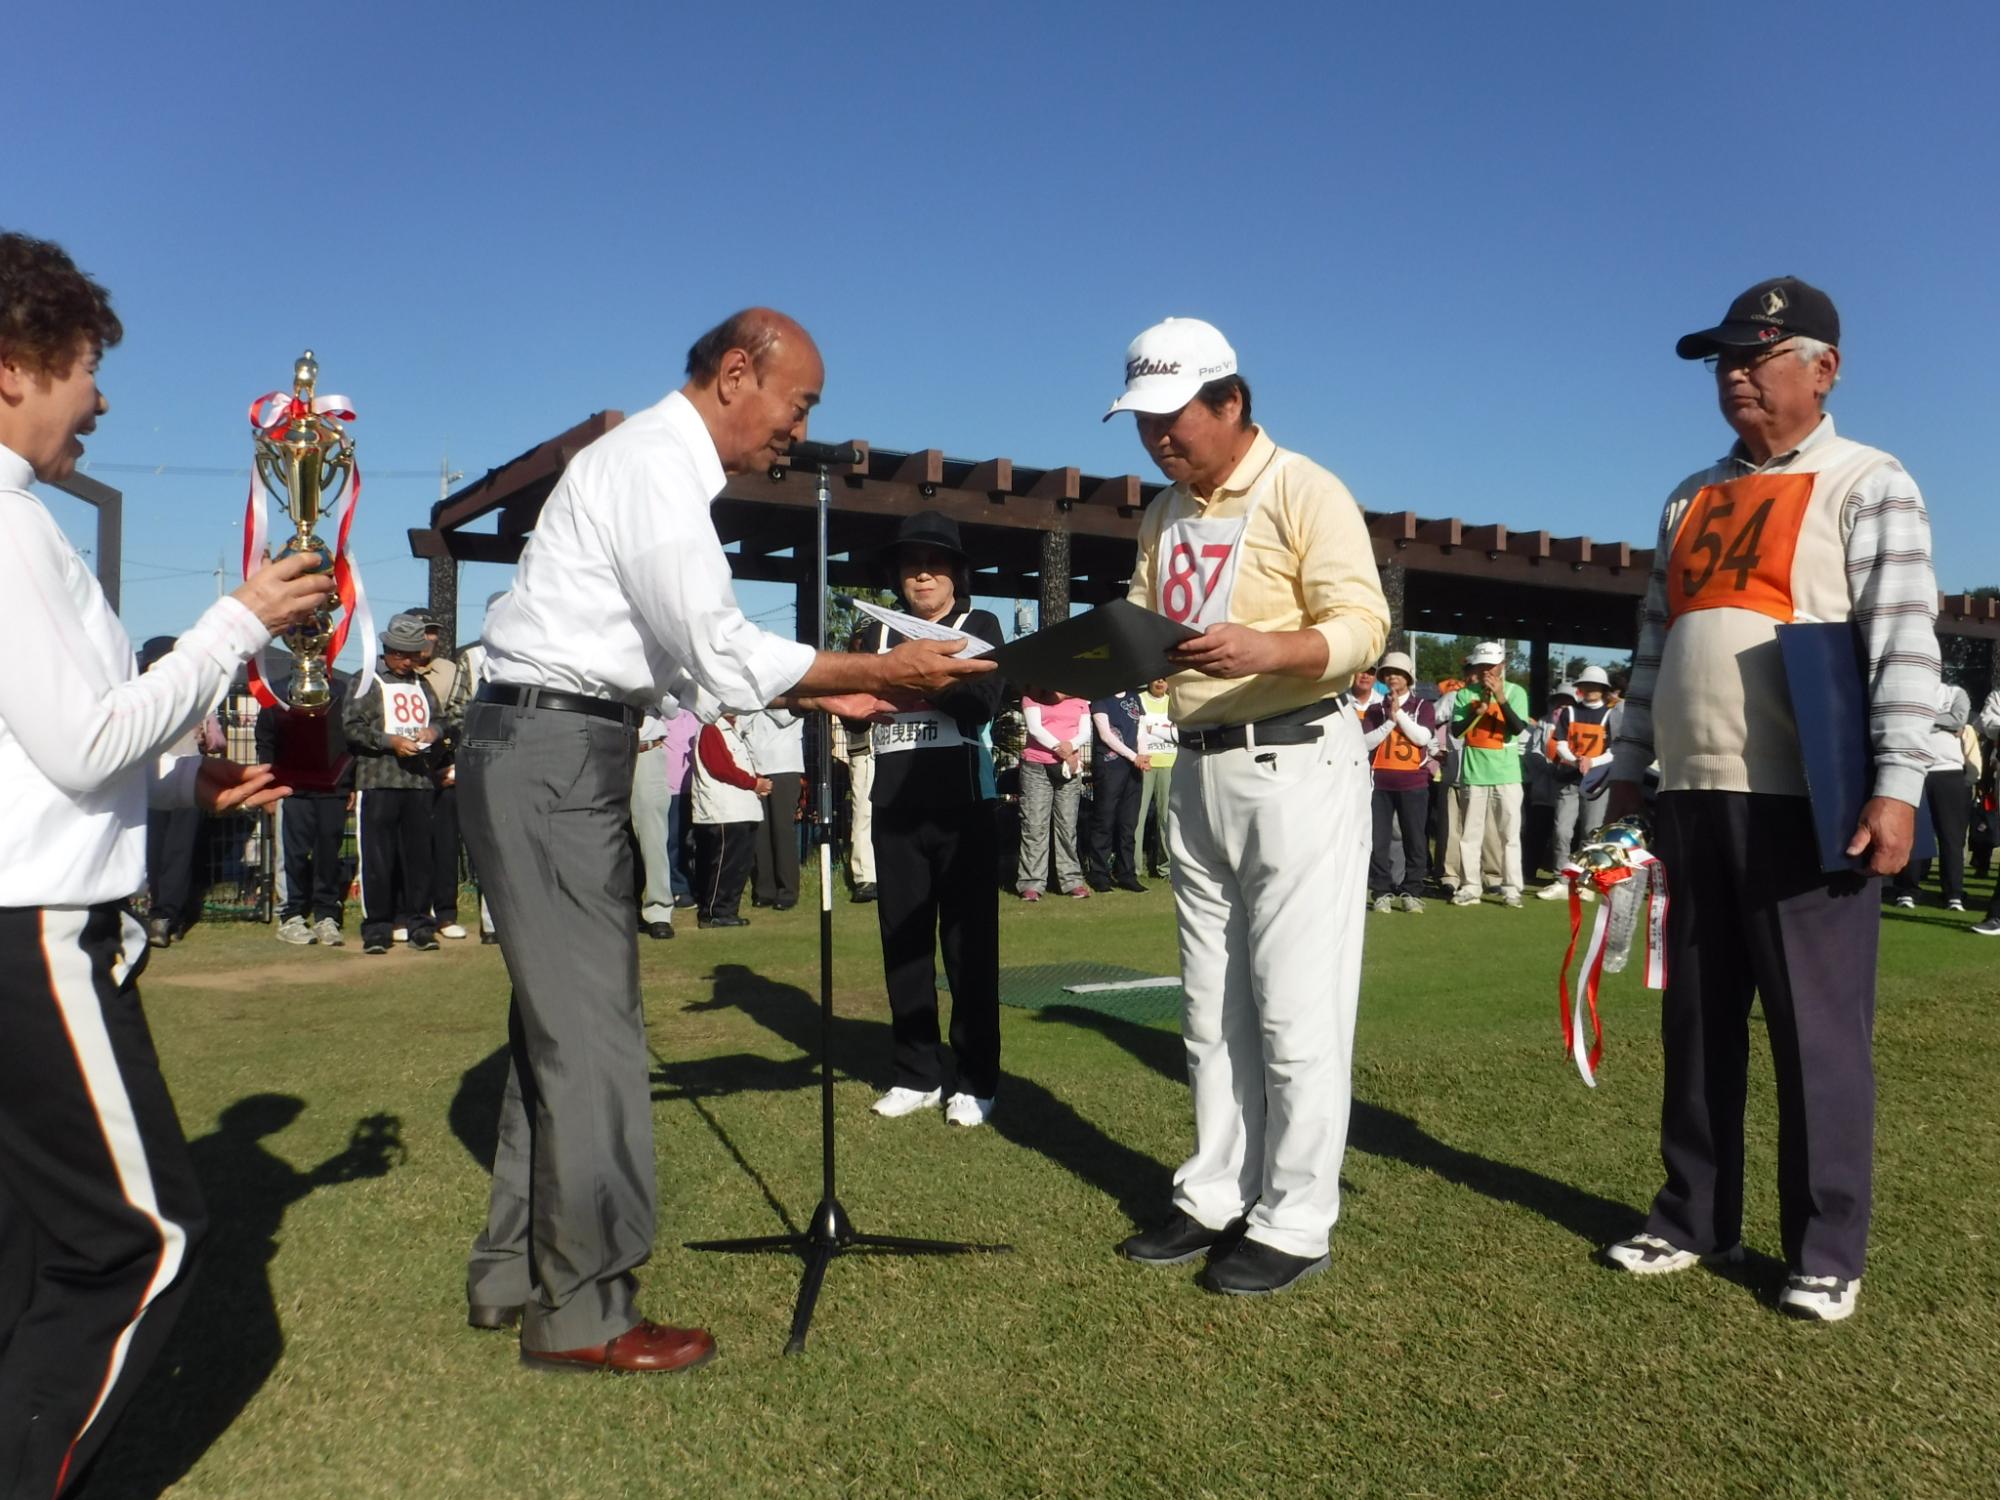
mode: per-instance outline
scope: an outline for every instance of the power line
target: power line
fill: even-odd
[[[157,465],[101,462],[86,460],[78,465],[79,471],[91,474],[102,473],[141,474],[157,476],[225,478],[248,479],[251,471],[247,468],[226,468],[161,464]],[[364,470],[364,477],[375,479],[410,479],[435,477],[431,470],[390,470],[369,468]]]

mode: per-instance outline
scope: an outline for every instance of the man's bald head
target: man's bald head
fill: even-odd
[[[811,337],[797,321],[771,308],[755,307],[737,313],[700,337],[688,352],[687,370],[689,378],[682,392],[704,420],[726,473],[751,472],[775,464],[793,442],[804,439],[808,414],[819,401],[824,377],[823,361]]]
[[[725,358],[731,350],[740,350],[747,356],[753,369],[761,375],[781,346],[809,351],[817,357],[817,348],[807,331],[790,316],[769,307],[753,307],[737,312],[700,337],[688,351],[686,372],[691,382],[698,385],[712,384],[722,371]]]

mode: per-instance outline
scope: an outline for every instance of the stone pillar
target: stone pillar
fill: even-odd
[[[1537,640],[1529,643],[1530,663],[1529,704],[1531,717],[1539,716],[1544,712],[1551,686],[1550,677],[1550,648],[1548,642]]]
[[[450,557],[434,557],[429,560],[429,586],[427,606],[440,625],[439,656],[449,656],[457,650],[458,596],[458,563]],[[386,629],[386,620],[380,624]]]
[[[1410,652],[1409,636],[1406,626],[1406,605],[1407,571],[1403,564],[1393,556],[1379,564],[1380,582],[1388,605],[1390,624],[1384,651]]]
[[[1071,557],[1070,534],[1066,525],[1060,522],[1040,535],[1040,628],[1045,628],[1068,618],[1070,613]]]

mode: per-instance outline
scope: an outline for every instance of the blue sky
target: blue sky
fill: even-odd
[[[635,411],[674,387],[691,337],[737,305],[774,302],[815,330],[830,369],[817,436],[1150,477],[1127,419],[1100,426],[1130,336],[1165,314],[1206,316],[1233,339],[1272,435],[1339,472],[1363,504],[1646,543],[1670,485],[1727,446],[1706,375],[1672,357],[1672,342],[1764,275],[1799,274],[1831,291],[1843,311],[1846,369],[1832,408],[1843,431],[1898,452],[1929,497],[1945,589],[2000,581],[1981,446],[1998,409],[1994,61],[2000,27],[1990,6],[1263,6],[727,7],[356,3],[309,18],[309,65],[288,56],[286,15],[196,3],[165,12],[121,1],[89,11],[45,5],[8,21],[14,125],[0,171],[0,224],[57,239],[112,290],[128,331],[102,375],[115,407],[89,446],[96,473],[128,494],[124,617],[135,639],[184,626],[213,593],[217,553],[235,550],[245,482],[196,472],[247,464],[246,406],[312,345],[329,387],[353,396],[367,485],[356,548],[381,605],[419,602],[426,582],[404,539],[436,497],[439,460],[475,475],[605,406]],[[788,594],[746,589],[746,607],[789,629]],[[470,612],[506,571],[473,567],[461,586]],[[85,541],[89,512],[58,494],[50,506]]]

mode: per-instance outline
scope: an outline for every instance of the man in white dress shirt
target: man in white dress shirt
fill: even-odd
[[[210,609],[142,676],[123,628],[84,561],[28,487],[69,477],[107,403],[95,385],[99,358],[123,333],[105,292],[52,243],[0,233],[0,639],[0,1001],[0,1495],[52,1497],[76,1488],[163,1342],[183,1300],[206,1219],[183,1137],[141,1011],[136,982],[148,952],[145,933],[123,904],[143,883],[147,806],[258,807],[281,797],[268,769],[161,753],[203,720],[244,660],[332,593],[329,575],[303,576],[305,557],[274,563]]]
[[[961,643],[909,642],[881,655],[824,653],[753,626],[735,604],[727,561],[707,510],[730,474],[765,470],[802,438],[824,376],[812,338],[788,316],[750,308],[709,331],[689,351],[687,384],[579,452],[543,507],[511,590],[488,614],[486,679],[468,710],[458,761],[463,835],[484,881],[514,988],[510,1017],[512,1063],[502,1105],[489,1217],[468,1265],[469,1321],[477,1328],[520,1326],[524,1365],[665,1372],[703,1363],[715,1349],[705,1330],[673,1328],[639,1318],[634,1270],[648,1259],[657,1228],[648,1055],[639,993],[633,866],[624,830],[641,714],[668,696],[709,709],[753,711],[768,704],[862,718],[889,708],[884,692],[929,696],[992,663],[956,658]]]

